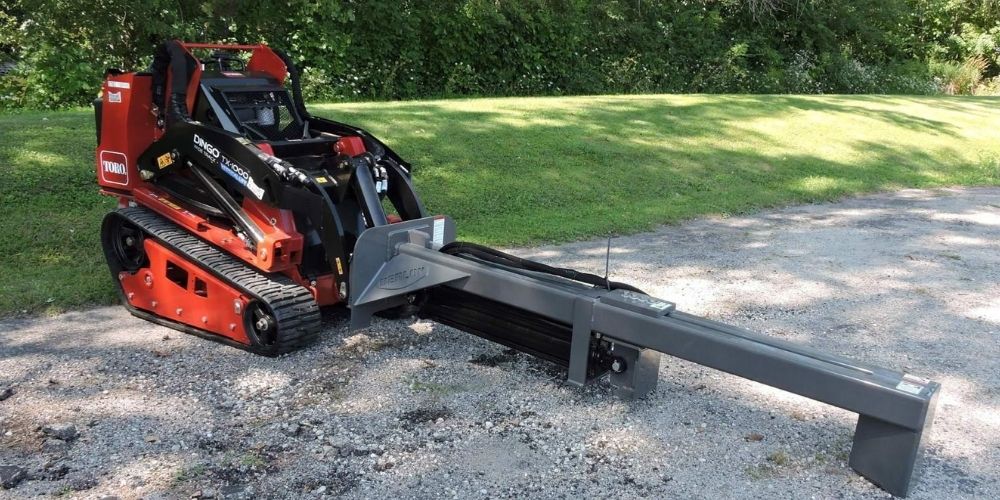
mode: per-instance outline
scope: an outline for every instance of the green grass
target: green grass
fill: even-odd
[[[415,165],[416,184],[431,212],[447,213],[456,219],[462,239],[498,245],[572,240],[598,234],[634,232],[704,214],[730,214],[790,203],[829,200],[849,194],[905,187],[1000,184],[1000,100],[993,98],[838,96],[722,96],[699,95],[445,100],[441,101],[316,105],[313,112],[368,128]],[[99,220],[114,203],[97,195],[93,179],[94,137],[91,112],[81,111],[0,115],[0,206],[3,210],[0,252],[0,313],[52,311],[115,300],[98,244]]]

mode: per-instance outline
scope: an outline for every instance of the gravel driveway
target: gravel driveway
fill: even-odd
[[[889,496],[852,472],[846,464],[856,416],[844,411],[672,358],[663,358],[658,389],[648,400],[630,403],[614,399],[606,382],[579,390],[564,383],[561,371],[469,335],[428,322],[382,321],[353,336],[336,317],[319,346],[278,359],[262,358],[133,319],[122,308],[104,308],[52,317],[0,320],[0,399],[0,465],[0,476],[18,484],[0,497],[48,495],[89,498],[288,497],[339,495],[358,498],[431,497],[673,497],[876,498]],[[794,207],[745,217],[704,219],[614,241],[613,276],[677,303],[681,309],[868,362],[904,370],[942,382],[943,391],[914,498],[1000,497],[1000,189],[948,189],[931,191],[910,190],[826,204]],[[518,251],[522,254],[602,274],[605,240]]]

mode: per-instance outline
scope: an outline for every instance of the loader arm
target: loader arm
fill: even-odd
[[[245,234],[249,246],[253,247],[261,242],[252,235],[261,233],[248,215],[228,192],[234,191],[242,196],[301,214],[313,221],[321,236],[328,261],[335,267],[339,259],[342,269],[349,260],[349,253],[343,246],[345,227],[338,209],[325,188],[318,183],[317,178],[353,187],[354,170],[346,169],[337,176],[326,172],[306,173],[258,148],[242,137],[230,132],[196,122],[182,122],[174,125],[138,159],[140,176],[155,184],[160,178],[168,178],[181,170],[191,170],[209,175],[195,175],[232,220]],[[213,186],[223,182],[227,189],[221,191]],[[362,168],[358,174],[365,175],[366,171]]]

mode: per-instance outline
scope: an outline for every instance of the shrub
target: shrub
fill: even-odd
[[[988,96],[1000,96],[1000,76],[996,76],[991,78],[983,80],[976,86],[973,92],[975,95]]]
[[[975,92],[983,80],[1000,73],[1000,11],[981,1],[929,0],[651,0],[640,2],[617,0],[441,0],[429,3],[412,0],[143,0],[7,0],[0,4],[0,56],[16,56],[20,63],[15,75],[0,79],[0,106],[56,107],[86,104],[96,93],[105,67],[144,68],[156,43],[169,38],[224,42],[267,43],[285,50],[303,66],[304,91],[310,99],[404,99],[439,96],[667,92],[890,93]]]
[[[930,66],[931,73],[940,91],[950,95],[963,94],[971,94],[979,86],[983,79],[983,73],[987,66],[987,61],[980,57],[972,57],[961,63],[947,61],[941,62],[932,62]]]

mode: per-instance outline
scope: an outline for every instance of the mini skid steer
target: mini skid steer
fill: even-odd
[[[565,367],[568,381],[578,386],[606,376],[621,397],[640,398],[656,388],[661,352],[859,413],[849,466],[893,495],[908,493],[940,388],[938,383],[897,371],[868,366],[679,311],[674,304],[600,276],[544,265],[479,245],[457,242],[454,223],[446,216],[428,214],[411,182],[411,166],[381,141],[359,128],[309,114],[303,102],[297,70],[288,57],[263,45],[216,45],[169,41],[156,48],[150,72],[108,71],[101,98],[95,102],[98,141],[96,173],[102,194],[117,198],[120,207],[106,216],[100,229],[104,253],[126,309],[140,318],[269,357],[308,346],[320,335],[321,307],[348,308],[351,330],[366,327],[374,314],[417,314]]]

